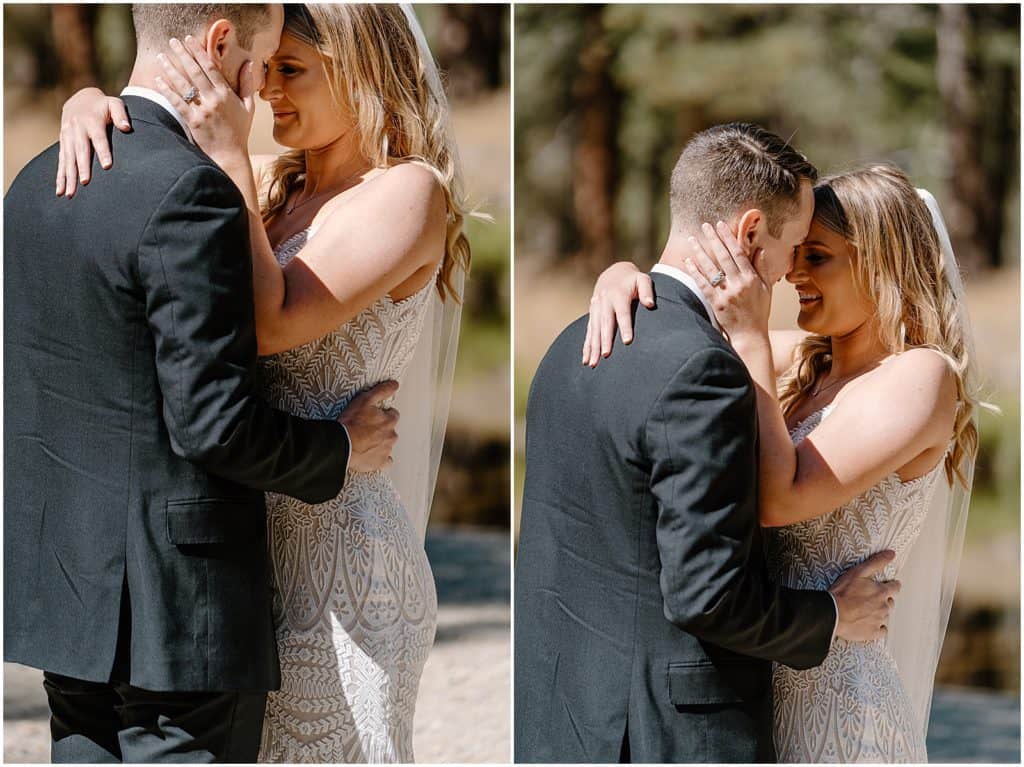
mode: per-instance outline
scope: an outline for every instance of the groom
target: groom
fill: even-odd
[[[284,19],[280,5],[151,5],[133,9],[139,52],[125,100],[135,131],[112,134],[115,168],[99,175],[71,201],[54,196],[55,146],[33,159],[15,180],[4,202],[4,366],[4,659],[42,669],[51,711],[52,757],[54,762],[250,762],[256,759],[267,691],[280,684],[266,555],[264,490],[287,494],[313,504],[335,497],[348,471],[380,469],[394,445],[397,413],[378,407],[397,385],[385,383],[354,400],[337,421],[306,421],[272,409],[259,399],[256,387],[256,345],[247,213],[242,197],[228,177],[192,144],[175,111],[151,87],[161,71],[156,55],[169,36],[198,36],[232,83],[247,59],[261,66],[277,47]]]
[[[713,314],[682,267],[690,252],[685,242],[706,221],[740,222],[739,241],[765,250],[771,283],[786,271],[794,248],[807,235],[813,211],[814,166],[777,136],[750,124],[717,126],[695,136],[684,149],[671,178],[672,235],[652,276],[658,309],[637,313],[635,340],[592,369],[579,364],[587,317],[575,322],[555,340],[534,377],[527,410],[525,483],[515,583],[515,760],[519,762],[772,762],[770,660],[803,669],[821,664],[835,635],[855,641],[879,636],[894,587],[870,580],[892,557],[883,553],[846,573],[829,592],[782,589],[767,578],[758,520],[755,392],[743,364],[716,328]]]

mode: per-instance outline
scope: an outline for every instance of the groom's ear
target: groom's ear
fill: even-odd
[[[764,217],[762,213],[759,209],[754,208],[746,211],[739,216],[736,234],[737,239],[741,244],[751,247],[757,244],[764,224]]]
[[[228,53],[229,48],[235,39],[233,26],[231,22],[223,18],[215,21],[208,28],[205,37],[205,49],[218,68],[223,69],[223,62]]]

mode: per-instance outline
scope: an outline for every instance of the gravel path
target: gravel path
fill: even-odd
[[[510,760],[510,626],[509,539],[507,533],[449,529],[431,530],[426,547],[434,570],[439,602],[438,634],[422,678],[414,734],[414,745],[417,761],[438,763],[504,763]],[[4,664],[4,707],[3,762],[38,763],[49,761],[48,709],[41,685],[41,672],[13,664]]]

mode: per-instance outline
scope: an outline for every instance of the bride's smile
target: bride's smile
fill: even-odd
[[[806,240],[797,248],[792,268],[786,275],[786,280],[794,286],[799,298],[798,326],[803,330],[831,337],[844,336],[863,326],[874,312],[874,305],[858,289],[854,280],[853,261],[857,253],[844,238],[821,223],[816,215],[813,221]]]

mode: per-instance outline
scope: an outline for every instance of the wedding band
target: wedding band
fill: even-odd
[[[724,271],[720,271],[710,279],[710,284],[712,287],[716,287],[724,281],[726,276]]]
[[[181,98],[187,103],[191,103],[196,99],[198,95],[198,91],[196,87],[192,86],[186,94]]]

